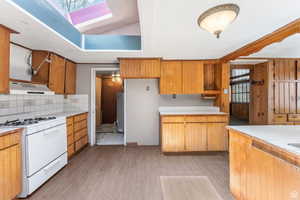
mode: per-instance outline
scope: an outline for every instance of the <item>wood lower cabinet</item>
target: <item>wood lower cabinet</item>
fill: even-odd
[[[229,151],[230,171],[230,189],[234,196],[238,200],[279,200],[300,199],[300,182],[299,157],[287,153],[273,146],[263,143],[236,131],[230,129],[230,147]]]
[[[0,200],[11,200],[15,198],[21,191],[21,174],[22,170],[21,161],[21,130],[8,133],[6,135],[0,136]]]
[[[166,123],[162,124],[162,141],[163,145],[162,148],[163,152],[181,152],[185,150],[185,146],[184,139],[185,136],[184,131],[184,124],[182,123]]]
[[[162,152],[187,152],[210,151],[226,151],[228,143],[228,136],[227,132],[226,127],[228,120],[227,115],[221,116],[205,116],[207,115],[197,116],[188,115],[186,116],[161,116],[161,126]]]
[[[88,140],[87,121],[87,113],[82,113],[84,114],[81,114],[73,116],[67,118],[67,134],[68,152],[68,156],[69,158],[74,155],[77,151],[81,150],[82,148],[88,144]]]

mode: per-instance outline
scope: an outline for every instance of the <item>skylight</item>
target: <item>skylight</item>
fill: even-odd
[[[112,17],[112,13],[106,1],[107,0],[48,0],[49,3],[56,9],[73,25],[80,31],[80,28],[86,25],[89,25],[93,23],[101,21]]]

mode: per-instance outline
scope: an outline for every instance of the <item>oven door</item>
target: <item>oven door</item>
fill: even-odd
[[[66,123],[58,126],[54,127],[26,136],[26,169],[27,177],[31,176],[46,166],[51,162],[63,154],[67,151],[67,144]]]

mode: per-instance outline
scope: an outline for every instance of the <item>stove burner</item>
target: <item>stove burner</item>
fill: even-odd
[[[4,123],[0,124],[0,126],[22,126],[36,124],[40,122],[41,121],[52,120],[57,118],[55,117],[38,117],[34,118],[29,118],[22,120],[17,119],[15,120],[7,121]]]

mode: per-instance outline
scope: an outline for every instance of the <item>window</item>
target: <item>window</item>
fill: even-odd
[[[250,101],[250,70],[248,69],[233,69],[231,72],[231,79],[231,102],[234,103],[249,103]]]

